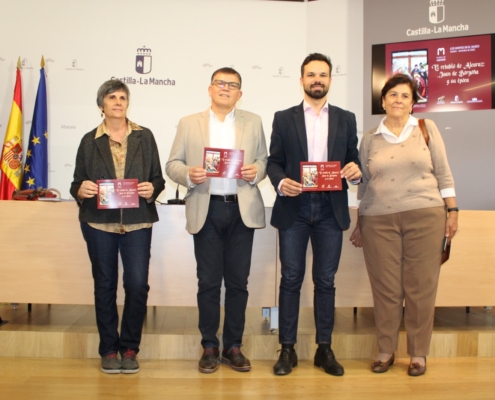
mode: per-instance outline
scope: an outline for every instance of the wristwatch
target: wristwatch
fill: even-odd
[[[455,212],[453,211],[458,212],[459,212],[459,208],[457,207],[453,207],[451,208],[447,208],[447,210],[450,214],[450,212]]]

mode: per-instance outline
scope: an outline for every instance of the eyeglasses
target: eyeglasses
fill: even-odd
[[[228,88],[232,90],[236,90],[240,89],[240,83],[236,82],[227,82],[220,80],[214,80],[212,84],[222,89],[228,86]]]

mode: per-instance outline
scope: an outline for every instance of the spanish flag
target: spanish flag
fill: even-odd
[[[0,161],[1,166],[0,185],[0,200],[11,200],[13,191],[20,189],[23,172],[22,163],[22,99],[20,66],[20,57],[17,66],[13,103],[2,150]]]

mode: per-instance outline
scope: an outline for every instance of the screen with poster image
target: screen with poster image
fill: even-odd
[[[414,112],[442,112],[495,109],[495,63],[493,59],[495,52],[495,33],[485,35],[471,36],[374,45],[372,47],[372,115],[384,113],[380,105],[381,90],[386,80],[395,74],[400,73],[406,74],[417,82],[419,102],[414,105]]]

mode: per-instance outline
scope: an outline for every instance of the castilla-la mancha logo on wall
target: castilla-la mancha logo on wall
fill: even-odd
[[[443,22],[445,18],[445,11],[444,0],[430,0],[429,13],[429,22],[435,24]]]
[[[143,48],[138,48],[137,50],[135,69],[137,73],[142,74],[147,74],[151,72],[152,68],[152,62],[151,49],[147,48],[144,45]]]

